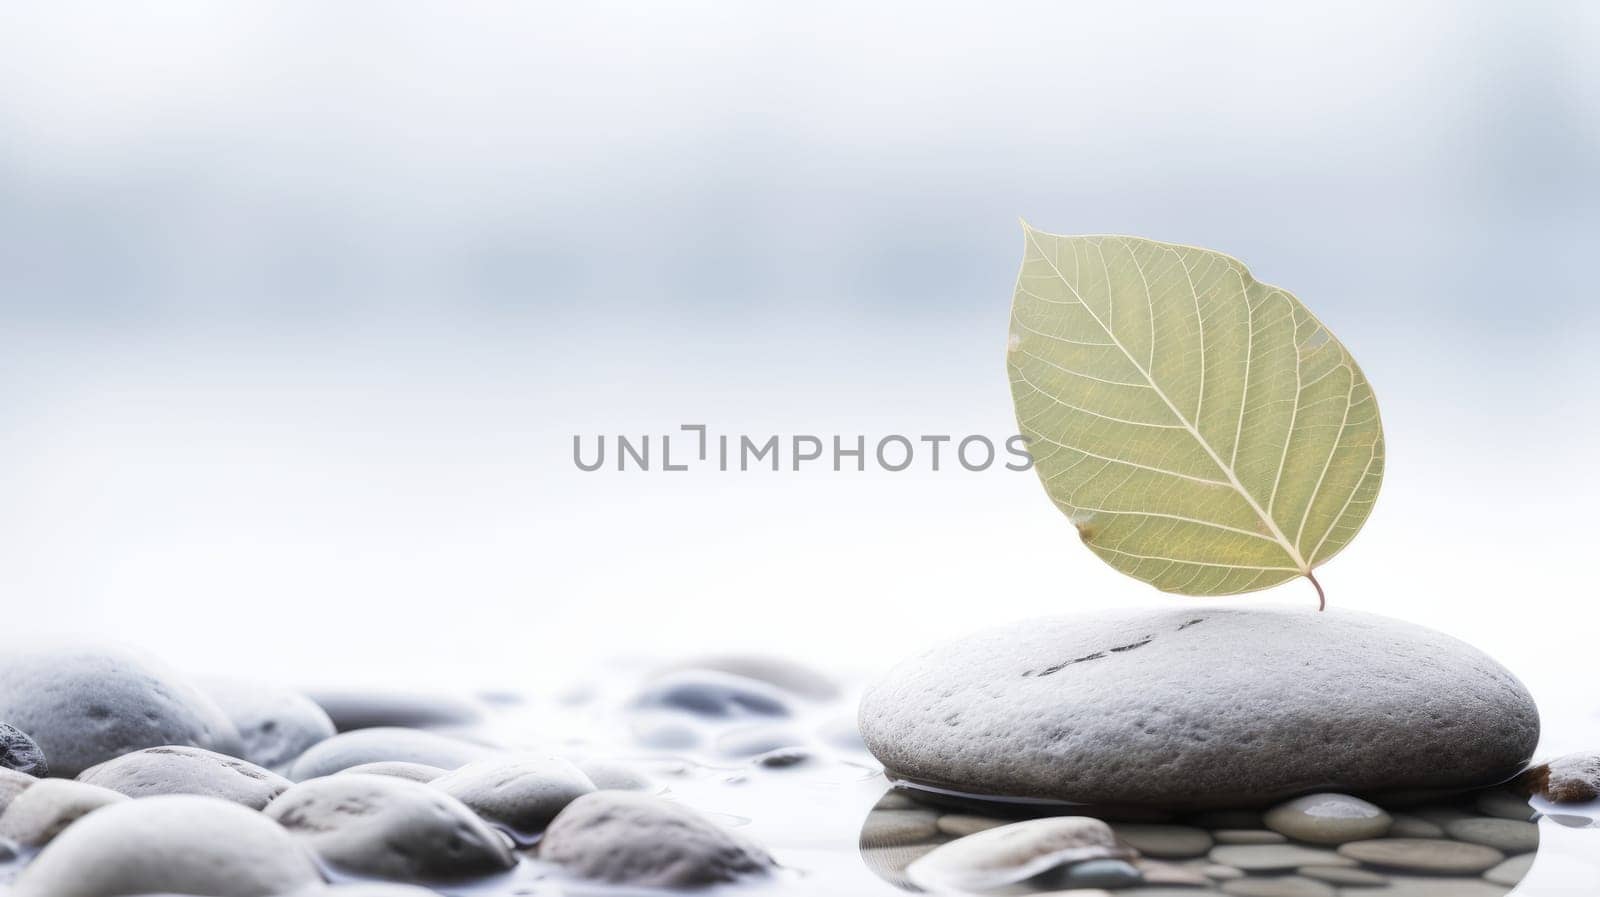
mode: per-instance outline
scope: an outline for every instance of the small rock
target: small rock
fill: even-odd
[[[862,849],[901,846],[926,842],[938,838],[940,831],[938,823],[941,815],[929,809],[911,808],[907,809],[875,809],[868,813],[859,837],[859,844]]]
[[[337,774],[357,774],[386,775],[423,783],[429,783],[447,774],[447,770],[434,766],[403,761],[381,761],[362,764],[341,770]]]
[[[591,780],[597,789],[651,792],[656,791],[658,787],[648,774],[625,762],[598,758],[586,758],[574,761],[579,770]]]
[[[1268,828],[1299,841],[1317,844],[1334,845],[1383,837],[1392,825],[1392,818],[1382,809],[1364,800],[1343,794],[1323,793],[1297,798],[1273,808],[1263,816]]]
[[[1537,850],[1540,840],[1538,825],[1518,820],[1495,818],[1469,820],[1459,820],[1446,826],[1446,831],[1450,837],[1460,841],[1491,847],[1510,855],[1532,852]]]
[[[289,779],[299,781],[330,775],[353,766],[386,761],[403,761],[451,770],[493,755],[495,751],[477,744],[437,733],[408,728],[370,728],[344,733],[317,744],[296,760],[290,768]]]
[[[30,775],[5,768],[0,768],[0,811],[4,810],[15,798],[40,780]]]
[[[557,814],[576,798],[596,790],[594,783],[574,765],[566,760],[536,755],[511,755],[474,762],[434,780],[432,785],[459,800],[483,818],[502,825],[521,835],[531,835],[542,831]]]
[[[1483,814],[1510,820],[1530,821],[1537,817],[1538,813],[1530,804],[1527,798],[1506,789],[1493,789],[1478,794],[1475,800],[1475,807]]]
[[[955,837],[962,837],[1006,825],[1008,821],[985,816],[969,814],[943,814],[937,819],[936,824],[939,831]]]
[[[1223,829],[1212,832],[1213,837],[1218,844],[1248,845],[1277,844],[1286,843],[1288,837],[1277,832],[1261,829]]]
[[[373,728],[417,728],[424,729],[475,726],[484,720],[483,710],[474,702],[458,696],[421,694],[412,692],[369,690],[318,690],[310,693],[309,698],[323,710],[340,733]]]
[[[1511,858],[1496,866],[1484,873],[1484,879],[1492,883],[1512,887],[1520,883],[1529,873],[1535,860],[1535,854],[1525,854]]]
[[[1388,879],[1384,876],[1374,872],[1358,868],[1346,867],[1302,866],[1298,870],[1299,875],[1331,884],[1347,887],[1376,887],[1386,884]]]
[[[768,769],[786,769],[805,764],[812,760],[813,756],[809,750],[801,747],[785,747],[769,751],[752,758],[751,763]]]
[[[1443,826],[1417,816],[1407,814],[1395,813],[1393,817],[1393,823],[1388,833],[1389,837],[1406,838],[1441,838],[1446,836]]]
[[[511,868],[516,862],[505,840],[461,802],[435,787],[391,776],[343,774],[298,783],[267,806],[264,814],[300,837],[325,862],[345,872],[401,881],[448,881],[490,874]]]
[[[308,853],[288,833],[261,815],[231,802],[197,796],[179,795],[119,802],[84,817],[56,837],[20,875],[13,891],[14,897],[121,897],[138,894],[202,894],[214,897],[267,897],[289,893],[321,882],[321,875]]]
[[[49,769],[45,756],[37,744],[23,731],[5,723],[0,723],[0,769],[9,769],[38,778],[43,778],[49,775]]]
[[[266,684],[236,679],[217,678],[202,681],[201,686],[233,723],[240,736],[245,760],[280,773],[297,757],[313,746],[336,734],[334,724],[322,708],[302,693]]]
[[[1442,827],[1452,822],[1463,819],[1479,818],[1478,814],[1467,811],[1460,807],[1447,805],[1414,807],[1410,811],[1411,815],[1440,827],[1442,837]]]
[[[832,700],[840,695],[839,685],[829,676],[804,664],[784,658],[760,655],[722,655],[697,658],[670,667],[668,671],[712,670],[762,682],[807,699],[819,701]]]
[[[1140,870],[1127,861],[1118,859],[1099,859],[1077,863],[1065,868],[1059,880],[1061,886],[1069,889],[1088,888],[1120,889],[1142,883],[1146,880]]]
[[[1296,876],[1239,879],[1222,883],[1221,890],[1232,897],[1335,897],[1337,891],[1329,885],[1312,879]]]
[[[78,780],[136,798],[173,794],[193,794],[228,800],[256,810],[261,809],[291,785],[287,779],[252,763],[194,747],[164,746],[136,751],[94,766],[80,774]]]
[[[48,779],[41,781],[18,796],[0,815],[0,835],[28,847],[40,847],[48,843],[71,824],[94,810],[128,800],[127,796],[105,788],[66,779]]]
[[[766,683],[740,676],[712,671],[690,670],[664,675],[647,685],[631,702],[632,708],[680,711],[709,719],[768,718],[790,717],[793,713],[792,704],[784,692]]]
[[[1113,830],[1122,841],[1142,855],[1160,859],[1180,859],[1204,856],[1215,844],[1211,834],[1202,829],[1177,825],[1118,823],[1113,825]]]
[[[1373,897],[1506,897],[1507,889],[1482,880],[1445,877],[1392,875],[1388,879],[1388,884],[1382,888],[1370,892]],[[1344,893],[1353,897],[1366,893],[1360,890],[1348,890]]]
[[[1020,622],[942,646],[900,665],[866,692],[859,717],[865,741],[891,777],[969,794],[1062,800],[1090,804],[1206,808],[1296,796],[1313,783],[1358,792],[1471,788],[1504,780],[1524,766],[1538,740],[1539,716],[1532,698],[1516,677],[1478,650],[1442,633],[1383,617],[1346,611],[1214,607],[1116,611]],[[1243,644],[1251,645],[1251,663],[1232,666],[1213,662]]]
[[[1527,793],[1536,794],[1554,803],[1583,803],[1600,799],[1600,752],[1568,755],[1527,771],[1518,781],[1518,786]]]
[[[696,887],[733,881],[746,876],[766,874],[774,865],[769,855],[753,843],[685,807],[652,796],[622,791],[597,791],[574,800],[551,822],[539,846],[539,857],[581,878],[633,886],[673,888]]]
[[[1015,823],[964,837],[943,845],[908,867],[907,876],[920,887],[931,892],[992,890],[1023,881],[1059,867],[1096,859],[1129,859],[1134,854],[1118,842],[1112,829],[1103,821],[1089,817],[1051,817]]]
[[[768,726],[758,726],[737,729],[726,733],[717,739],[716,746],[719,752],[730,757],[751,757],[784,748],[803,745],[806,739],[788,728]]]
[[[0,662],[0,718],[28,733],[49,760],[52,775],[73,778],[88,767],[139,749],[167,745],[187,745],[237,756],[242,751],[237,731],[217,705],[191,682],[145,655],[114,649],[83,649],[8,655]]]
[[[1167,886],[1203,886],[1209,884],[1212,879],[1205,872],[1205,866],[1183,866],[1156,861],[1140,860],[1136,865],[1143,878],[1144,884]]]
[[[1288,844],[1274,845],[1226,845],[1213,848],[1209,855],[1211,861],[1221,865],[1234,867],[1247,872],[1268,872],[1292,870],[1306,865],[1327,866],[1354,866],[1355,862],[1327,849]]]
[[[1464,875],[1481,873],[1497,865],[1506,858],[1500,851],[1479,845],[1436,839],[1382,839],[1347,843],[1337,849],[1341,856],[1374,866],[1403,871],[1436,874]]]

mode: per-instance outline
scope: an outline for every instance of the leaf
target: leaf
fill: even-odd
[[[1047,493],[1077,528],[1084,543],[1114,568],[1168,592],[1216,596],[1259,590],[1311,572],[1347,545],[1368,517],[1381,483],[1385,457],[1382,427],[1373,391],[1349,352],[1299,300],[1281,288],[1259,283],[1238,260],[1213,251],[1129,237],[1050,235],[1025,226],[1025,252],[1013,303],[1007,362],[1018,419]]]

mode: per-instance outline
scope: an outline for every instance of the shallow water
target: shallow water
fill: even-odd
[[[951,805],[948,799],[892,787],[854,732],[855,691],[849,688],[829,699],[799,699],[789,694],[776,704],[705,689],[639,701],[643,668],[613,670],[551,697],[524,697],[498,692],[482,702],[488,713],[485,724],[457,733],[513,747],[622,761],[651,776],[658,791],[744,833],[771,852],[782,868],[770,878],[694,892],[715,895],[811,895],[889,897],[915,889],[903,875],[906,863],[953,836],[922,830],[892,844],[862,842],[872,812],[913,812],[921,817],[990,815],[1007,820],[1056,811],[1000,805]],[[1535,801],[1527,815],[1538,814],[1539,842],[1532,867],[1514,893],[1531,897],[1600,893],[1600,805],[1555,807]],[[556,895],[660,895],[662,890],[619,888],[572,880],[525,850],[516,869],[488,879],[430,887],[450,897],[552,897]],[[1460,897],[1509,893],[1511,888],[1489,886],[1477,875],[1408,879],[1373,869],[1404,886],[1331,889],[1335,894],[1451,894],[1449,882],[1472,882]],[[1547,729],[1559,731],[1567,719],[1566,743],[1588,736],[1600,747],[1600,723],[1584,714],[1552,715],[1547,711]],[[1196,878],[1194,885],[1112,891],[1124,894],[1222,894],[1218,882]],[[1208,855],[1158,860],[1170,876],[1214,865]],[[1021,884],[1007,893],[1038,893],[1062,887],[1049,876]],[[23,865],[20,859],[0,865],[0,894]],[[1447,802],[1465,813],[1479,815],[1470,796]],[[1438,808],[1407,807],[1394,812],[1425,816]],[[1247,872],[1249,879],[1278,878],[1282,872]]]

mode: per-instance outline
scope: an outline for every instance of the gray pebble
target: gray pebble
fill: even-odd
[[[1312,879],[1296,876],[1279,877],[1238,879],[1221,883],[1221,891],[1233,897],[1334,897],[1337,893],[1333,886]]]
[[[566,760],[540,755],[508,755],[474,762],[434,780],[431,785],[458,799],[480,816],[522,835],[531,835],[542,831],[557,814],[575,799],[596,790],[594,783],[574,765]]]
[[[295,691],[267,684],[228,678],[202,679],[201,686],[233,723],[240,736],[244,760],[280,773],[297,757],[311,747],[335,734],[334,724],[322,708],[305,695]]]
[[[0,835],[27,847],[40,847],[48,843],[75,821],[100,808],[128,800],[126,795],[104,788],[67,779],[48,779],[41,781],[18,796],[0,815]]]
[[[403,761],[382,761],[357,765],[341,770],[337,774],[356,774],[387,775],[424,783],[429,783],[447,774],[447,770],[435,766]]]
[[[94,766],[80,774],[79,780],[136,798],[173,794],[191,794],[219,798],[259,810],[291,785],[287,779],[252,763],[198,748],[178,746],[163,746],[136,751]]]
[[[1506,789],[1493,789],[1478,794],[1475,801],[1476,808],[1482,813],[1504,819],[1523,821],[1531,821],[1539,815],[1530,804],[1527,798]]]
[[[1525,854],[1508,859],[1484,873],[1485,880],[1492,883],[1509,887],[1513,887],[1520,883],[1529,873],[1535,860],[1535,854]]]
[[[859,837],[861,848],[893,847],[926,842],[938,838],[940,834],[938,823],[941,814],[927,809],[876,809],[868,813]]]
[[[1161,859],[1180,859],[1204,856],[1213,846],[1214,842],[1212,835],[1204,830],[1187,826],[1158,824],[1114,823],[1112,827],[1117,836],[1125,843],[1145,856]]]
[[[575,765],[592,781],[597,789],[651,792],[658,790],[658,786],[647,773],[626,762],[601,758],[585,758],[574,761]]]
[[[1116,889],[1128,887],[1142,883],[1145,879],[1140,870],[1126,861],[1118,859],[1099,859],[1073,864],[1065,869],[1059,880],[1061,886],[1068,889],[1083,888],[1099,888]]]
[[[1395,870],[1433,874],[1469,875],[1481,873],[1499,864],[1505,857],[1500,851],[1479,845],[1438,839],[1382,839],[1348,843],[1337,848],[1340,855],[1369,865]]]
[[[474,761],[492,756],[496,752],[481,745],[433,732],[404,728],[370,728],[341,734],[315,745],[292,764],[288,778],[294,781],[302,781],[335,773],[353,766],[382,761],[403,761],[447,769],[455,769]]]
[[[710,719],[727,720],[746,718],[780,718],[793,716],[792,703],[785,692],[766,683],[740,676],[708,670],[688,670],[666,674],[652,681],[632,699],[631,706],[635,709],[672,710]]]
[[[0,723],[0,769],[9,769],[41,779],[49,775],[49,769],[45,756],[40,748],[25,732],[11,725]]]
[[[315,690],[308,695],[327,715],[339,733],[374,728],[428,728],[470,727],[482,722],[485,716],[479,705],[468,699],[451,695],[435,695],[394,691],[347,689]]]
[[[1263,816],[1267,827],[1298,841],[1316,844],[1334,845],[1383,837],[1392,826],[1392,818],[1376,805],[1352,796],[1333,793],[1324,793],[1300,797],[1272,808]]]
[[[201,894],[213,897],[267,897],[291,893],[322,882],[322,875],[306,850],[286,831],[260,814],[230,802],[198,796],[178,795],[119,802],[84,817],[56,837],[18,877],[12,897],[122,897],[139,894]]]
[[[4,810],[8,804],[24,791],[41,780],[27,774],[4,768],[0,768],[0,811]]]
[[[435,787],[391,776],[345,774],[319,778],[297,784],[268,805],[264,814],[301,838],[324,862],[346,872],[399,881],[445,881],[485,875],[511,868],[516,862],[505,840],[461,802]]]
[[[1210,861],[1221,865],[1230,866],[1249,872],[1262,872],[1285,871],[1308,865],[1331,866],[1353,866],[1356,862],[1328,849],[1288,844],[1274,845],[1226,845],[1213,848],[1209,854]]]
[[[1351,867],[1337,867],[1306,866],[1298,868],[1298,873],[1302,876],[1331,884],[1349,887],[1374,887],[1386,884],[1388,880],[1385,876],[1368,870]]]
[[[762,682],[807,699],[819,701],[832,700],[840,695],[840,687],[831,677],[804,664],[784,658],[764,655],[716,655],[692,659],[673,666],[670,670],[710,670],[734,675]]]
[[[1537,850],[1540,840],[1538,825],[1518,820],[1496,818],[1488,819],[1460,820],[1445,826],[1448,835],[1456,840],[1491,847],[1510,855],[1533,852]]]
[[[1410,838],[1440,838],[1445,837],[1445,831],[1442,825],[1410,814],[1396,813],[1393,817],[1393,823],[1388,833],[1389,837]]]
[[[619,791],[597,791],[574,800],[552,821],[539,845],[539,857],[579,877],[622,885],[669,888],[699,887],[767,874],[774,864],[766,852],[739,834],[726,829],[690,809],[650,795]]]
[[[1258,845],[1287,843],[1288,838],[1284,835],[1273,831],[1262,829],[1225,829],[1212,832],[1213,837],[1218,844],[1246,845]]]
[[[1024,881],[1047,872],[1094,859],[1129,859],[1134,855],[1102,820],[1089,817],[1051,817],[1020,822],[970,835],[945,844],[908,867],[907,874],[920,888],[934,893],[993,890]]]

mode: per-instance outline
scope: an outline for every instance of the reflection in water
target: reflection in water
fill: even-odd
[[[1541,845],[1540,810],[1510,792],[1493,790],[1427,802],[1385,806],[1393,821],[1386,834],[1333,844],[1297,840],[1272,829],[1258,809],[1179,814],[1075,807],[1069,814],[1056,808],[993,803],[904,787],[888,790],[868,814],[861,829],[859,845],[865,865],[886,882],[912,892],[1031,894],[1083,888],[1138,895],[1223,893],[1248,897],[1331,897],[1368,891],[1392,896],[1493,897],[1510,893],[1530,873]],[[1577,829],[1597,826],[1585,807],[1551,814],[1552,824]],[[1076,833],[1062,816],[1089,817]],[[1102,821],[1115,840],[1095,841]]]

